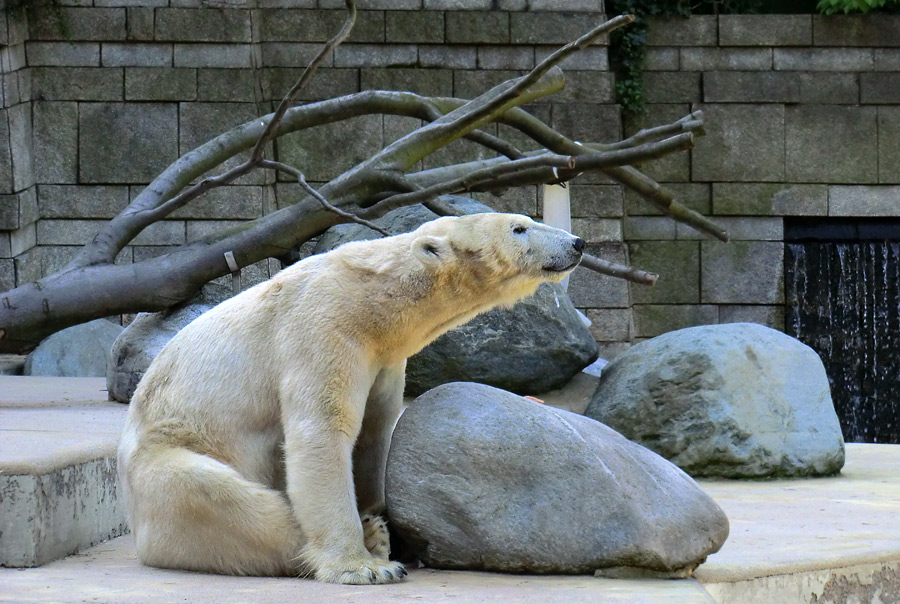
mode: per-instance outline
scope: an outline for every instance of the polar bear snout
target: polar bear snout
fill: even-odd
[[[575,250],[578,254],[580,259],[581,255],[585,246],[585,241],[579,237],[575,237],[573,242],[573,246]]]

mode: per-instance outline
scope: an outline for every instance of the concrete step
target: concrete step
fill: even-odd
[[[0,566],[17,567],[38,566],[122,534],[126,531],[124,510],[118,496],[115,460],[115,451],[127,409],[124,405],[107,402],[105,378],[49,378],[0,376]]]
[[[184,601],[197,603],[242,602],[354,602],[358,604],[416,600],[424,602],[642,603],[769,604],[861,602],[900,604],[900,446],[848,444],[846,465],[840,476],[820,479],[765,481],[700,481],[701,486],[722,506],[731,521],[731,534],[723,548],[686,580],[617,580],[588,577],[524,576],[414,569],[404,583],[388,586],[360,587],[325,585],[308,580],[229,577],[147,568],[138,563],[130,536],[120,537],[41,567],[22,570],[0,567],[0,602],[70,602],[95,601],[123,603]],[[20,378],[0,376],[0,555],[20,566],[39,564],[124,532],[124,517],[115,482],[114,451],[127,407],[107,402],[102,378]]]

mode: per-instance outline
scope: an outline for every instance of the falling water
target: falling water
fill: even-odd
[[[900,301],[900,243],[885,241],[869,242],[807,242],[786,244],[785,279],[787,302],[786,331],[816,350],[824,362],[831,386],[833,400],[847,442],[900,443]]]

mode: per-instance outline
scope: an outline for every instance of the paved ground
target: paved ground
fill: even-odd
[[[673,603],[770,604],[842,602],[900,603],[900,445],[849,445],[846,465],[840,476],[821,479],[760,482],[734,481],[701,481],[701,486],[724,508],[731,522],[731,535],[722,550],[699,568],[691,580],[614,580],[589,577],[538,577],[416,569],[401,585],[362,587],[324,585],[307,580],[226,577],[146,568],[137,563],[131,539],[126,536],[39,568],[21,570],[0,568],[0,602],[218,603],[233,602],[344,602],[362,604],[379,602],[532,603]],[[104,402],[103,381],[51,379],[38,383],[0,376],[0,472],[17,468],[40,468],[48,456],[77,459],[85,445],[100,447],[93,452],[112,449],[126,407]]]

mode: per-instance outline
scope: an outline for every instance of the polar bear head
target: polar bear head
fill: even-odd
[[[508,289],[513,296],[518,297],[532,293],[541,282],[550,281],[559,282],[577,266],[583,253],[584,240],[565,231],[538,223],[526,216],[512,214],[487,213],[456,217],[441,218],[425,224],[412,233],[411,252],[425,268],[436,276],[444,275],[453,280],[461,279],[489,289]]]

